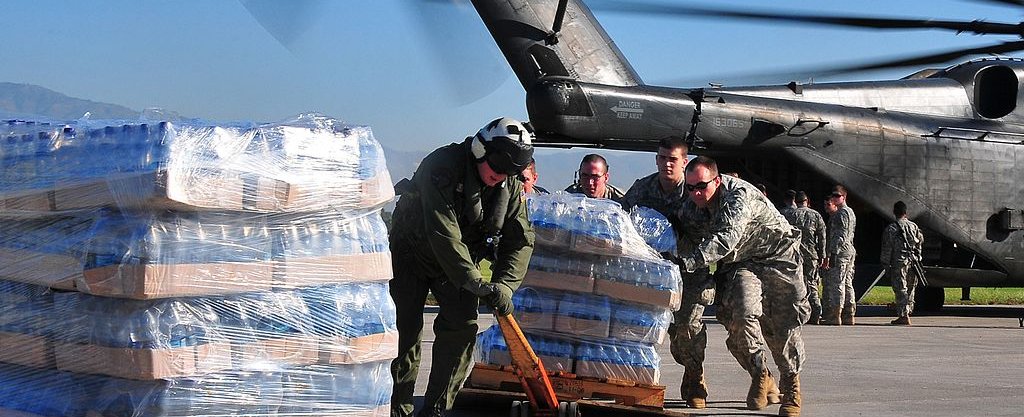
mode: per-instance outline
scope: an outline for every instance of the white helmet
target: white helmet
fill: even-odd
[[[520,173],[529,163],[533,156],[533,131],[530,125],[511,118],[498,118],[481,128],[475,136],[471,146],[472,153],[477,162],[486,160],[494,171],[511,175]]]

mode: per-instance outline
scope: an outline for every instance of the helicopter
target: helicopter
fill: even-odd
[[[646,85],[585,4],[579,0],[471,0],[474,7],[525,90],[527,112],[536,132],[537,147],[583,147],[626,150],[654,150],[663,137],[684,137],[691,145],[691,153],[710,156],[751,182],[762,182],[777,194],[787,189],[806,190],[813,201],[820,201],[833,184],[844,184],[850,191],[849,205],[859,214],[855,242],[858,254],[855,288],[860,297],[877,281],[879,244],[884,226],[895,219],[890,210],[899,199],[907,204],[911,218],[926,232],[923,262],[928,286],[918,290],[918,308],[937,309],[944,303],[944,287],[1024,287],[1024,187],[1020,170],[1024,161],[1024,59],[980,58],[940,69],[923,69],[898,80],[824,83],[791,82],[778,85],[680,88]],[[1023,34],[1018,24],[799,16],[716,10],[622,1],[622,11],[775,20],[883,28],[897,27],[938,28],[979,33]],[[971,55],[1024,50],[1024,41],[1011,41],[996,45],[871,64],[825,72],[906,66],[948,61]]]

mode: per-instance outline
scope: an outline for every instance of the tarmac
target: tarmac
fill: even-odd
[[[807,356],[801,376],[803,403],[801,416],[1024,416],[1024,306],[947,306],[938,314],[912,317],[913,327],[893,326],[888,324],[892,318],[885,307],[860,306],[856,326],[803,326],[803,335]],[[707,409],[699,410],[686,408],[678,398],[683,368],[673,362],[667,343],[658,347],[661,358],[661,384],[666,386],[666,415],[720,416],[725,415],[758,416],[777,415],[779,406],[775,404],[760,412],[745,409],[745,396],[750,380],[725,347],[725,328],[709,313],[704,317],[708,327],[708,345],[705,370],[710,392]],[[481,409],[479,402],[458,401],[450,416],[508,416],[509,402],[496,399]],[[436,310],[425,313],[424,358],[417,381],[416,394],[419,403],[426,386],[433,335],[431,327]],[[582,416],[624,416],[622,411],[583,409]],[[484,330],[493,323],[493,318],[482,314],[479,327]]]

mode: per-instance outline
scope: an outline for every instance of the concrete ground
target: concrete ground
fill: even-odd
[[[947,307],[938,315],[913,317],[914,327],[889,326],[890,317],[883,307],[862,307],[858,311],[857,326],[805,326],[803,330],[807,359],[801,377],[805,416],[1019,416],[1024,415],[1024,332],[1019,319],[1024,316],[1024,307],[983,306],[979,307]],[[709,330],[709,343],[705,365],[710,392],[708,409],[692,410],[680,405],[678,388],[683,369],[673,362],[667,344],[659,347],[662,360],[662,384],[667,386],[667,408],[674,415],[777,415],[778,405],[756,413],[743,408],[749,378],[725,348],[725,330],[710,314],[705,316]],[[418,379],[416,395],[421,396],[425,389],[433,337],[430,326],[436,313],[427,312],[424,340],[425,360]],[[488,408],[456,408],[452,416],[508,416],[506,403],[496,403]],[[583,416],[622,415],[618,412],[600,413],[584,412]],[[493,319],[482,315],[481,329],[488,327]]]

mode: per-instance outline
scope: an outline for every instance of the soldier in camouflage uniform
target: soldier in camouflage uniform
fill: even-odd
[[[669,329],[671,353],[676,362],[684,366],[684,374],[680,389],[681,396],[691,408],[705,408],[708,392],[703,366],[707,341],[706,327],[702,320],[704,309],[714,301],[714,282],[706,268],[692,274],[684,273],[689,276],[683,280],[683,297],[680,308],[674,314],[674,320]],[[656,158],[658,172],[637,180],[625,194],[622,203],[624,209],[628,210],[635,206],[643,206],[656,210],[675,224],[680,220],[675,217],[687,198],[683,185],[683,176],[687,158],[688,146],[682,138],[666,138],[660,142]],[[690,239],[692,235],[682,236],[676,233],[680,242]],[[689,242],[689,247],[694,247],[698,242]]]
[[[577,175],[577,181],[565,188],[566,192],[586,195],[588,197],[609,199],[621,204],[624,193],[618,188],[609,183],[610,175],[609,170],[610,168],[606,160],[603,156],[596,154],[588,154],[582,160]]]
[[[411,179],[402,180],[395,188],[401,195],[394,213],[390,237],[394,276],[390,283],[390,291],[397,308],[397,326],[399,334],[399,354],[392,364],[393,387],[391,416],[410,416],[413,411],[413,394],[420,361],[424,303],[428,292],[433,294],[440,308],[434,323],[435,340],[429,382],[420,416],[440,416],[451,408],[456,394],[467,376],[478,326],[476,322],[479,300],[485,301],[498,314],[506,315],[512,312],[511,295],[522,281],[533,249],[534,236],[526,214],[525,195],[518,175],[532,158],[532,134],[524,124],[504,117],[492,122],[462,143],[454,143],[435,150],[424,159]],[[483,258],[492,261],[491,283],[482,282],[478,264]]]
[[[808,298],[811,309],[811,314],[808,324],[818,324],[822,309],[818,293],[819,280],[818,275],[819,260],[824,256],[826,235],[824,219],[819,213],[807,206],[808,199],[806,193],[802,191],[798,193],[789,189],[786,194],[785,205],[780,211],[790,224],[801,231],[801,244],[800,249],[803,277],[807,286]]]
[[[889,225],[884,232],[881,249],[880,261],[891,283],[895,296],[895,301],[897,312],[897,318],[890,323],[894,325],[911,325],[909,316],[913,309],[915,290],[918,280],[917,273],[912,269],[913,263],[920,262],[923,242],[923,235],[918,226],[907,218],[907,207],[904,202],[899,201],[894,204],[893,213],[896,217],[897,221]]]
[[[799,375],[804,359],[804,348],[801,336],[801,326],[809,316],[805,285],[801,277],[799,256],[800,232],[789,224],[764,195],[751,184],[735,178],[720,176],[714,159],[699,157],[687,163],[684,186],[689,195],[678,215],[681,219],[699,219],[707,226],[707,230],[696,230],[704,237],[694,250],[682,249],[674,260],[690,273],[717,262],[718,267],[715,273],[718,309],[717,316],[728,332],[727,347],[753,379],[747,397],[747,408],[758,410],[765,408],[771,400],[769,396],[775,385],[767,364],[766,342],[781,373],[780,386],[783,396],[779,414],[783,416],[799,416],[802,401],[800,391]],[[692,232],[685,228],[683,234]]]
[[[856,223],[856,217],[852,209],[846,205],[847,189],[841,185],[835,185],[830,197],[838,210],[830,217],[826,250],[827,254],[824,278],[824,290],[827,295],[828,304],[823,306],[823,323],[831,325],[855,325],[856,299],[853,287],[854,265],[856,254],[853,240]]]

